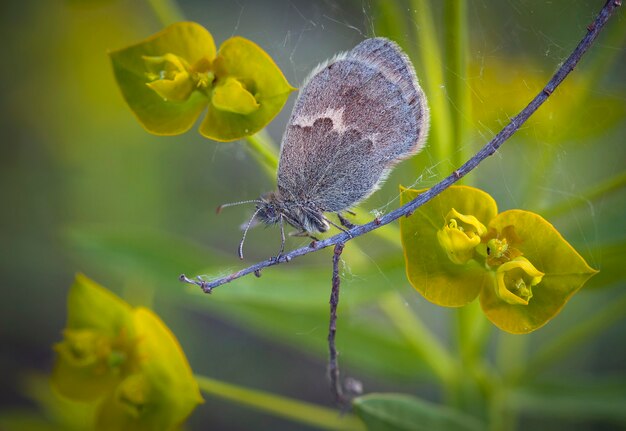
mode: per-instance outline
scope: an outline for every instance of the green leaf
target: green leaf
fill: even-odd
[[[213,65],[213,69],[219,81],[213,91],[212,100],[207,115],[200,127],[200,132],[208,138],[220,141],[231,141],[257,132],[267,125],[281,110],[291,92],[296,89],[291,87],[278,67],[264,50],[249,40],[239,37],[234,37],[225,41],[221,46]],[[229,91],[219,85],[221,80],[230,80],[222,85],[232,87]],[[230,92],[231,101],[224,100],[227,92]],[[241,87],[235,91],[234,83],[238,83]]]
[[[484,430],[485,426],[476,419],[451,408],[431,403],[412,396],[400,394],[371,394],[354,399],[353,404],[355,412],[365,423],[369,431],[477,431]]]
[[[535,268],[545,274],[540,283],[532,288],[533,294],[527,305],[514,305],[501,300],[497,295],[495,289],[484,289],[480,297],[481,306],[487,317],[499,328],[512,333],[528,333],[542,326],[555,316],[574,293],[580,289],[586,281],[596,273],[551,224],[537,214],[520,210],[512,210],[501,213],[488,225],[500,233],[509,226],[514,226],[515,232],[521,242],[515,246]]]
[[[453,208],[459,213],[472,216],[485,226],[498,213],[495,201],[487,193],[471,187],[461,186],[452,186],[433,199],[417,209],[410,217],[400,218],[400,229],[405,258],[407,275],[410,282],[425,298],[436,304],[446,306],[463,306],[475,299],[483,287],[492,281],[483,266],[472,260],[464,264],[459,264],[452,261],[438,239],[438,233],[446,223],[446,217]],[[401,204],[405,204],[426,190],[418,190],[402,189]]]
[[[181,22],[173,25],[137,44],[109,53],[117,82],[127,103],[145,129],[152,133],[162,135],[175,135],[185,132],[191,127],[208,103],[208,97],[200,91],[193,91],[185,101],[168,101],[147,85],[154,81],[150,77],[155,74],[154,63],[150,58],[172,55],[182,60],[191,67],[202,64],[213,59],[217,53],[211,34],[200,25],[192,22]]]
[[[64,231],[64,238],[70,248],[78,252],[76,257],[83,266],[91,267],[97,265],[98,269],[116,273],[125,278],[129,272],[142,278],[157,279],[169,284],[182,273],[191,273],[209,265],[220,267],[232,260],[232,256],[221,254],[214,250],[203,247],[198,244],[164,232],[133,226],[117,226],[113,228],[109,226],[83,224],[70,227]]]
[[[601,378],[596,377],[588,380],[565,380],[545,382],[516,390],[511,393],[509,400],[511,407],[521,410],[526,415],[533,417],[546,417],[571,419],[592,419],[609,420],[626,424],[626,418],[626,376],[621,375]]]

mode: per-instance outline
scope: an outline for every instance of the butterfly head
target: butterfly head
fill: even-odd
[[[259,220],[268,225],[277,224],[280,220],[284,211],[284,203],[280,198],[277,192],[270,192],[260,197],[260,198],[256,206],[257,210],[257,216]]]
[[[279,191],[268,193],[262,196],[257,204],[257,216],[260,221],[269,225],[280,223],[282,219],[300,231],[309,233],[324,232],[328,230],[329,226],[324,216],[322,211],[305,202],[297,202],[283,199]]]

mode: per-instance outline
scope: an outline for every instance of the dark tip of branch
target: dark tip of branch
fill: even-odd
[[[216,209],[216,214],[220,214],[223,208],[223,205],[219,205]]]
[[[254,272],[254,275],[258,278],[260,278],[262,274],[261,275],[261,271],[260,269],[256,269]]]
[[[187,278],[185,274],[181,274],[179,277],[179,281],[184,282],[185,282]]]

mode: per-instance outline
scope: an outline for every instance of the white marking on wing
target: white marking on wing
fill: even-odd
[[[328,118],[332,121],[333,125],[333,130],[339,133],[344,133],[347,129],[344,123],[343,119],[344,107],[336,109],[332,108],[327,108],[324,112],[317,114],[299,116],[292,121],[293,125],[301,127],[312,127],[315,121],[322,118]]]

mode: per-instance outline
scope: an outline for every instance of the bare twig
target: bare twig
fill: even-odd
[[[419,207],[430,200],[478,166],[483,160],[495,153],[502,144],[511,137],[548,98],[566,77],[576,66],[584,54],[589,48],[614,12],[621,4],[621,0],[608,0],[603,7],[594,21],[587,28],[587,33],[567,59],[559,68],[539,94],[519,113],[488,143],[468,161],[457,170],[427,191],[401,207],[383,216],[363,225],[356,226],[348,231],[320,241],[314,241],[309,247],[301,247],[283,255],[279,259],[271,258],[226,276],[210,281],[188,279],[184,274],[180,276],[180,281],[197,285],[206,293],[211,293],[214,288],[251,273],[259,274],[261,269],[281,263],[290,261],[295,258],[327,247],[345,243],[350,240],[383,226],[401,217],[410,215]]]
[[[332,393],[334,402],[339,405],[344,404],[346,400],[343,393],[339,375],[339,368],[337,358],[337,352],[335,344],[336,325],[337,317],[337,309],[339,301],[340,286],[339,265],[340,258],[344,248],[345,244],[341,242],[335,245],[333,257],[332,288],[330,299],[330,318],[328,338],[329,354],[329,360],[328,369],[330,380],[331,393]]]

